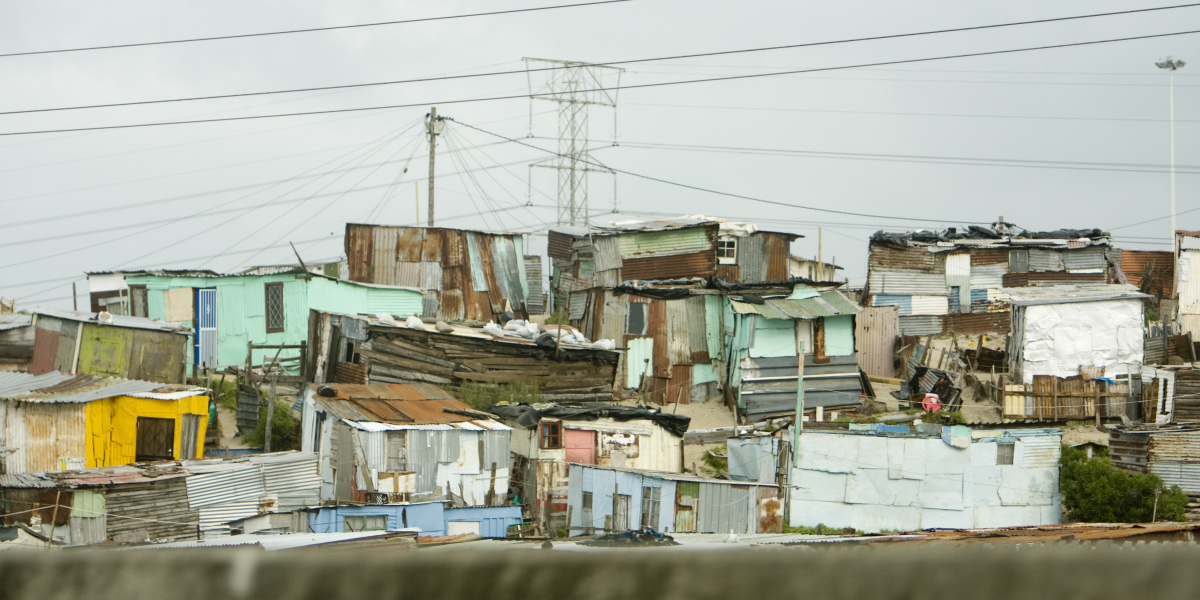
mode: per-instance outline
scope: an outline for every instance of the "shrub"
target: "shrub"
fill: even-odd
[[[457,398],[475,410],[488,411],[492,405],[504,402],[516,404],[521,403],[535,404],[545,402],[537,385],[524,382],[511,382],[501,385],[482,384],[474,382],[466,381],[458,389]]]
[[[276,401],[272,429],[271,452],[294,450],[299,450],[301,446],[301,425],[300,421],[293,412],[290,405],[281,401]],[[260,411],[257,428],[244,436],[244,442],[251,446],[263,446],[265,442],[265,431],[267,420],[267,408],[263,407]]]
[[[1089,460],[1084,451],[1064,444],[1060,464],[1060,487],[1063,505],[1070,520],[1086,522],[1149,522],[1153,520],[1184,521],[1188,497],[1178,486],[1167,487],[1160,477],[1152,473],[1130,474],[1114,466],[1106,453],[1096,454]]]

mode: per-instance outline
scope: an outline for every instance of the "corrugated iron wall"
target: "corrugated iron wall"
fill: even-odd
[[[671,365],[692,365],[688,314],[688,303],[686,299],[662,301],[665,308],[667,323],[667,328],[668,360]]]
[[[694,277],[705,278],[716,272],[716,259],[715,252],[706,251],[697,253],[663,256],[654,256],[626,259],[621,270],[622,278],[626,281]]]
[[[891,246],[881,245],[870,245],[868,261],[871,272],[877,269],[888,270],[912,271],[930,274],[939,274],[943,276],[946,272],[944,258],[944,254],[934,253],[923,247],[896,248]]]
[[[755,532],[754,526],[757,504],[757,486],[731,485],[700,482],[699,487],[700,494],[697,519],[698,531],[702,533],[734,533],[743,535]]]
[[[736,258],[740,276],[740,281],[744,283],[760,283],[766,281],[768,266],[768,257],[766,253],[764,237],[756,235],[738,238],[738,245],[736,253]]]
[[[715,235],[718,225],[703,227],[693,227],[664,231],[623,233],[618,236],[618,240],[621,256],[626,259],[643,255],[654,255],[661,256],[677,254],[686,254],[709,251],[715,255]]]
[[[1032,272],[1060,272],[1065,270],[1062,251],[1034,248],[1028,249],[1028,269]]]
[[[903,316],[898,319],[899,334],[903,336],[910,336],[929,335],[941,333],[942,329],[941,317],[937,316]]]
[[[763,249],[766,261],[765,281],[771,282],[782,281],[787,281],[789,277],[788,268],[788,259],[790,252],[790,245],[789,236],[784,234],[759,232],[754,235],[764,238]]]
[[[880,270],[872,269],[869,276],[868,286],[871,294],[896,295],[916,295],[949,296],[949,290],[946,284],[944,273],[940,274],[934,274],[911,271],[889,270]]]
[[[1170,298],[1174,297],[1174,269],[1172,252],[1166,251],[1134,251],[1126,250],[1121,253],[1121,268],[1129,283],[1141,288],[1144,277],[1148,272],[1155,281],[1148,288],[1150,293],[1161,294],[1165,297]]]
[[[1150,471],[1162,478],[1166,486],[1179,485],[1187,494],[1200,494],[1200,454],[1200,432],[1183,432],[1179,433],[1156,433],[1149,436],[1148,458]]]
[[[1108,265],[1108,261],[1106,257],[1106,252],[1107,248],[1102,246],[1090,246],[1090,247],[1078,249],[1068,249],[1062,253],[1063,263],[1066,271],[1106,269]]]
[[[894,354],[899,331],[899,317],[898,308],[893,306],[878,306],[874,307],[864,307],[862,312],[856,316],[855,327],[855,336],[859,368],[869,375],[885,377],[895,377],[895,359]]]

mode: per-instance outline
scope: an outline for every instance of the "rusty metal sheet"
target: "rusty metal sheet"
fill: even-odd
[[[421,261],[441,263],[443,258],[443,252],[445,241],[445,230],[434,228],[425,230],[420,259]]]
[[[617,236],[600,236],[593,239],[593,259],[595,263],[595,270],[598,272],[613,269],[619,269],[623,266],[623,262]]]
[[[869,250],[868,265],[870,270],[880,269],[913,271],[930,274],[945,274],[945,260],[943,254],[930,252],[926,247],[917,247],[899,248],[883,245],[871,245]]]
[[[1009,248],[970,248],[971,261],[971,266],[981,265],[1008,264],[1009,260],[1008,256]]]
[[[998,333],[1007,334],[1010,329],[1010,319],[1011,315],[1009,311],[1001,311],[997,312],[961,313],[943,316],[944,331],[959,334],[975,334]]]
[[[949,290],[946,285],[944,273],[936,274],[905,270],[891,270],[879,268],[870,270],[868,277],[868,287],[871,294],[896,295],[949,296]]]
[[[444,243],[442,260],[443,268],[455,267],[468,265],[468,256],[466,232],[455,230],[443,230]]]
[[[439,315],[439,292],[435,290],[428,290],[422,293],[422,307],[421,318],[437,318]]]
[[[658,299],[651,299],[647,320],[647,333],[654,341],[652,366],[654,371],[653,375],[657,378],[670,378],[669,342],[668,338],[670,334],[665,301]]]
[[[691,363],[706,363],[710,361],[708,339],[711,332],[708,331],[708,318],[705,296],[692,296],[684,300],[675,301],[686,303],[687,317],[687,334]]]
[[[1030,248],[1028,252],[1028,268],[1030,272],[1060,272],[1065,270],[1062,251],[1037,248]]]
[[[495,315],[492,310],[492,307],[488,292],[484,291],[464,291],[465,309],[465,319],[473,319],[484,322],[494,319]]]
[[[451,267],[442,266],[442,281],[441,290],[452,290],[461,291],[467,287],[464,281],[464,274],[465,268],[461,266]]]
[[[424,261],[420,263],[421,269],[420,285],[416,286],[424,290],[442,290],[442,267],[439,262]]]
[[[691,365],[691,349],[689,332],[688,307],[686,298],[676,300],[664,300],[667,324],[668,359],[671,365]],[[703,346],[706,351],[707,345],[706,339]]]
[[[39,375],[55,371],[55,363],[58,350],[60,334],[58,326],[61,322],[57,319],[43,319],[39,320],[38,324],[35,330],[35,338],[33,356],[28,368],[30,374]],[[53,329],[43,327],[51,325],[56,325]],[[53,323],[44,323],[44,321],[53,321]]]
[[[380,226],[373,229],[373,268],[372,283],[384,285],[394,285],[397,238],[398,230],[394,227],[386,227]]]
[[[610,290],[604,290],[604,298],[603,317],[601,323],[601,329],[598,339],[609,339],[620,342],[625,332],[628,315],[629,294],[615,294]]]
[[[791,236],[787,234],[775,233],[765,233],[759,232],[754,235],[762,237],[764,241],[763,246],[766,266],[765,281],[770,282],[787,281],[789,277],[788,268],[788,260]]]
[[[877,306],[875,307],[864,307],[855,320],[855,338],[859,367],[869,375],[892,378],[896,376],[894,354],[899,333],[898,306]]]
[[[758,495],[757,527],[755,533],[783,533],[783,501],[776,487],[758,486]]]
[[[1120,257],[1121,268],[1129,283],[1138,287],[1147,293],[1170,298],[1174,296],[1174,269],[1172,253],[1168,251],[1134,251],[1126,250],[1121,252]],[[1143,287],[1143,281],[1148,275],[1151,280],[1148,286]]]
[[[406,262],[418,262],[422,260],[424,241],[425,236],[424,229],[416,227],[401,227],[397,229],[396,254],[396,260]]]
[[[553,230],[548,231],[548,256],[565,260],[571,260],[571,256],[573,244],[573,236]]]
[[[576,321],[583,318],[587,307],[589,296],[587,291],[579,291],[577,292],[572,292],[569,297],[569,320]]]
[[[439,319],[450,322],[455,321],[460,321],[465,319],[465,307],[462,290],[455,289],[442,291],[440,295],[440,301],[437,314]]]
[[[634,280],[647,280],[696,277],[705,278],[716,272],[716,253],[707,251],[698,253],[667,256],[654,256],[629,259],[625,259],[621,270],[622,278],[627,281]]]
[[[347,256],[348,270],[348,276],[351,281],[373,283],[373,227],[368,225],[347,224],[345,236],[345,251]]]
[[[717,265],[716,270],[717,277],[726,282],[732,283],[741,281],[740,268],[736,265]]]
[[[1054,272],[1031,272],[1026,274],[1029,285],[1051,285],[1066,284],[1086,282],[1103,283],[1107,281],[1107,277],[1106,273],[1076,273]]]
[[[422,287],[422,262],[395,261],[394,266],[394,270],[387,285],[393,285],[407,287]]]
[[[671,376],[668,383],[664,398],[666,403],[690,404],[691,379],[692,369],[690,365],[675,365],[670,368]]]

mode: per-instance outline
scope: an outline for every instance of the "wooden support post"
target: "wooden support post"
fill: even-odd
[[[1098,384],[1096,385],[1094,410],[1095,418],[1095,425],[1099,428],[1101,425],[1101,420],[1099,407],[1101,398],[1100,386]]]
[[[1053,382],[1053,391],[1054,395],[1053,414],[1054,420],[1058,421],[1059,411],[1059,407],[1058,384],[1059,380],[1057,376],[1055,376]]]
[[[619,484],[614,483],[614,490],[612,508],[611,528],[615,531],[617,524],[619,492]]]
[[[573,510],[573,506],[568,505],[567,518],[567,524],[566,537],[568,538],[572,537],[572,526]]]
[[[51,527],[47,542],[47,548],[51,547],[53,543],[55,527],[61,496],[61,488],[56,493],[55,505],[52,518]]]

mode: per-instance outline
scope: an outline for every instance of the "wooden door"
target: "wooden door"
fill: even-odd
[[[699,495],[699,482],[677,482],[676,486],[675,513],[675,532],[697,532],[696,523],[697,506]]]
[[[565,429],[564,436],[564,443],[566,454],[567,463],[596,464],[596,433],[592,431]]]

